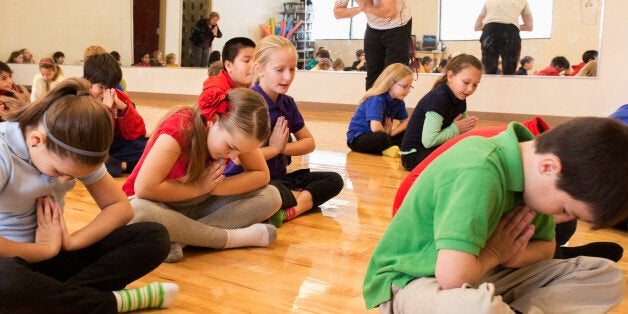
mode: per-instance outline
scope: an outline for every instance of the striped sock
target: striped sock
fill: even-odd
[[[291,207],[284,210],[278,210],[273,216],[268,219],[269,224],[271,224],[278,228],[279,227],[286,221],[292,220],[293,219],[297,216],[296,211],[294,207]]]
[[[126,289],[113,292],[117,302],[118,308],[118,312],[128,312],[141,309],[154,308],[166,308],[173,302],[179,287],[173,283],[167,283],[155,282],[140,288],[132,289]]]

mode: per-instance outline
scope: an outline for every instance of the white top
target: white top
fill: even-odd
[[[376,16],[377,15],[367,13],[366,15],[368,24],[371,28],[381,30],[391,29],[406,25],[410,20],[412,16],[409,0],[397,0],[397,8],[398,14],[393,18],[384,18]],[[336,0],[337,3],[344,6],[348,5],[349,0]],[[381,0],[373,0],[373,6],[377,7],[381,6]]]
[[[513,24],[519,28],[519,16],[523,16],[532,14],[526,0],[487,0],[479,16],[484,16],[483,23],[484,25],[491,23]]]
[[[43,84],[38,82],[40,82],[40,79],[44,84],[45,82],[40,72],[33,77],[32,87],[31,90],[31,102],[33,102],[38,99],[37,98],[37,87],[38,85],[42,85]],[[57,84],[64,80],[64,76],[60,74],[57,78],[57,79],[50,83],[50,89],[54,88]]]
[[[50,177],[40,172],[32,163],[25,141],[24,136],[17,122],[1,122],[0,127],[0,236],[15,241],[26,243],[34,242],[37,225],[36,208],[36,198],[50,194],[63,210],[64,204],[64,195],[74,187],[76,179],[62,184],[56,177]],[[83,184],[88,185],[95,183],[104,177],[106,173],[104,163],[98,170],[79,179]]]

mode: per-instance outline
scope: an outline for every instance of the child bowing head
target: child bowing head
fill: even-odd
[[[68,79],[60,84],[42,99],[8,115],[7,120],[17,122],[24,136],[27,148],[33,163],[41,172],[52,177],[58,177],[62,180],[85,175],[97,169],[107,157],[108,148],[112,141],[113,137],[112,121],[110,116],[100,103],[91,97],[88,92],[89,84],[81,79]]]

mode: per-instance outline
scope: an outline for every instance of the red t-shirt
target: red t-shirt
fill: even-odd
[[[188,164],[187,153],[190,146],[190,142],[184,142],[184,138],[187,132],[189,132],[193,123],[193,117],[192,110],[188,109],[183,109],[169,116],[157,129],[147,144],[143,154],[135,168],[122,186],[124,193],[128,196],[135,195],[134,186],[137,175],[143,164],[144,160],[152,148],[156,139],[162,134],[166,134],[173,137],[180,146],[181,154],[177,159],[165,179],[177,179],[183,177]]]

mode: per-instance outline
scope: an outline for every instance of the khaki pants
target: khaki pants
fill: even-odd
[[[556,259],[541,261],[520,269],[507,269],[498,267],[488,272],[477,287],[466,284],[456,289],[442,290],[434,277],[424,277],[411,281],[402,289],[392,285],[392,299],[379,305],[380,313],[513,313],[513,309],[523,313],[605,313],[622,300],[625,288],[623,274],[614,262],[605,259],[581,256],[576,258],[562,260]]]

